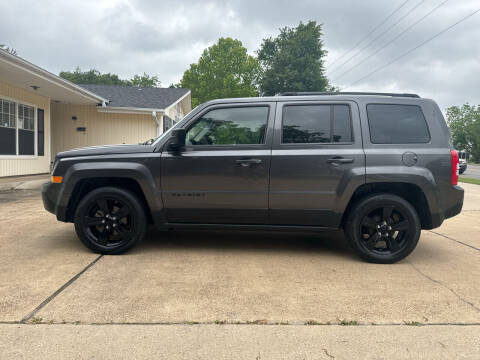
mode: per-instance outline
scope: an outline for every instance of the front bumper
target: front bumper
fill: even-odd
[[[44,208],[48,211],[53,214],[55,214],[56,204],[58,193],[57,184],[53,184],[52,182],[49,182],[42,185],[42,197]]]

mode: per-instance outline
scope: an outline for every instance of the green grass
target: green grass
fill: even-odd
[[[473,184],[480,185],[480,180],[478,179],[463,177],[459,177],[459,182],[461,182]]]

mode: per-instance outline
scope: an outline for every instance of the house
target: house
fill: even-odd
[[[173,88],[148,88],[108,85],[76,85],[45,70],[19,57],[0,50],[0,177],[7,176],[39,174],[49,172],[50,164],[57,152],[79,147],[107,144],[138,143],[160,135],[191,110],[191,95],[189,89]]]

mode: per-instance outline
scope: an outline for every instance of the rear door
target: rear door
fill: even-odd
[[[168,221],[174,223],[239,224],[266,224],[268,216],[268,173],[270,165],[275,103],[226,104],[209,106],[185,126],[187,132],[185,150],[175,153],[166,151],[162,153],[162,196],[165,204]]]
[[[332,227],[338,226],[343,212],[356,187],[365,182],[365,159],[362,143],[358,106],[353,101],[290,101],[277,103],[270,176],[269,224],[306,225]]]

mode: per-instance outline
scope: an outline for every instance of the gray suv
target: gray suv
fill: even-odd
[[[144,237],[148,224],[152,223],[159,229],[190,229],[307,230],[344,229],[347,239],[359,255],[370,262],[392,263],[404,258],[413,251],[419,239],[421,229],[432,229],[441,225],[444,220],[461,212],[464,192],[458,185],[458,154],[453,148],[448,128],[440,110],[434,101],[410,94],[362,93],[285,93],[274,97],[213,100],[200,105],[170,130],[154,141],[136,145],[117,145],[76,149],[56,154],[51,183],[43,185],[44,207],[62,221],[75,223],[76,232],[83,243],[93,251],[106,254],[120,254],[130,249]]]

